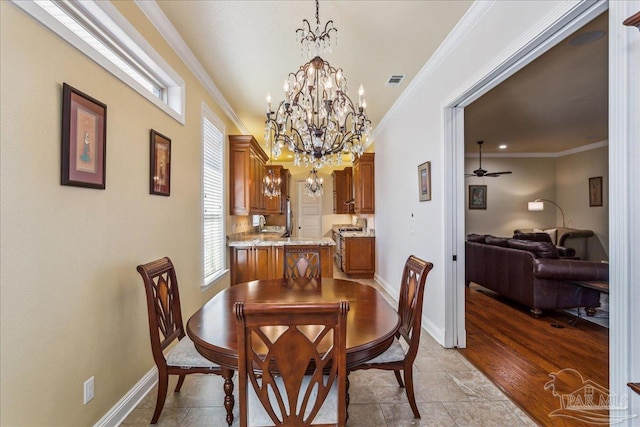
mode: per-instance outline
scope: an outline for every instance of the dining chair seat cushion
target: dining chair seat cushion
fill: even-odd
[[[247,401],[248,409],[248,426],[273,426],[275,425],[265,410],[257,396],[252,385],[249,382],[248,387]],[[334,381],[329,393],[313,421],[313,424],[333,424],[337,423],[338,401],[338,392],[337,381]],[[272,408],[280,420],[281,415],[278,404],[271,391],[269,394]],[[307,389],[311,376],[305,376],[300,387],[300,395],[299,404],[302,400],[303,394]],[[307,408],[306,415],[311,411],[311,403],[316,400],[317,392],[317,388],[313,390],[309,399],[310,404]],[[275,380],[283,395],[283,399],[286,399],[282,379],[276,376]]]
[[[193,342],[187,335],[177,342],[178,343],[166,356],[167,365],[184,368],[203,368],[218,367],[218,365],[205,358],[197,351]]]
[[[366,362],[368,364],[379,364],[404,361],[406,355],[405,351],[400,342],[396,337],[391,346],[384,352],[378,356]]]

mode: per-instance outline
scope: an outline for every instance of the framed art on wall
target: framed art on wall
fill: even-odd
[[[150,134],[150,194],[169,196],[170,192],[171,164],[171,140],[165,136],[151,129]]]
[[[589,207],[599,206],[603,206],[602,195],[602,177],[590,177],[589,180]]]
[[[106,129],[107,109],[106,105],[63,82],[61,165],[61,185],[65,185],[101,189],[106,189],[105,173],[106,169]]]
[[[469,209],[487,209],[487,185],[469,185]]]
[[[419,192],[419,201],[431,201],[431,168],[430,161],[426,162],[418,166]]]

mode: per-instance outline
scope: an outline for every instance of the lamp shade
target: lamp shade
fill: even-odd
[[[544,210],[544,202],[540,201],[535,201],[531,202],[528,202],[528,210],[531,211],[540,211]]]

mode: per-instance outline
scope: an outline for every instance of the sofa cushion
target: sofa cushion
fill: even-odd
[[[528,240],[514,239],[508,239],[508,246],[512,248],[517,249],[524,250],[533,253],[536,257],[541,258],[550,258],[555,259],[559,258],[559,255],[557,249],[553,243],[549,242],[532,241]]]
[[[609,279],[609,264],[603,263],[577,260],[553,259],[535,259],[533,265],[533,275],[539,279],[560,280],[604,281]]]
[[[523,240],[535,241],[544,242],[552,242],[551,238],[549,234],[545,232],[529,232],[525,233],[517,232],[513,234],[513,238]]]
[[[485,235],[475,234],[476,233],[471,233],[467,235],[467,241],[481,243],[485,243]]]
[[[500,246],[503,247],[509,247],[508,243],[509,239],[510,238],[502,237],[498,237],[490,235],[486,235],[485,238],[485,242],[490,245]]]

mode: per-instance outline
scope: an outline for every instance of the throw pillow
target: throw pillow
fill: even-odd
[[[551,240],[552,243],[557,244],[557,236],[558,230],[557,228],[553,228],[551,229],[547,229],[543,231],[548,234],[550,236]]]
[[[514,239],[508,239],[508,246],[512,248],[517,249],[524,250],[532,253],[538,258],[551,258],[555,259],[559,258],[558,250],[554,244],[550,242],[543,242],[526,240]]]

